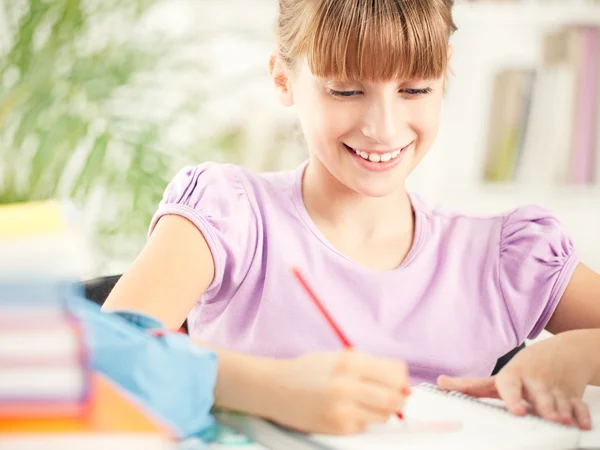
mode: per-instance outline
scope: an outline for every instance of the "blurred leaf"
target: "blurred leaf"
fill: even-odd
[[[87,135],[89,124],[80,117],[71,115],[66,117],[65,124],[68,128],[58,150],[54,149],[54,151],[50,150],[52,154],[50,164],[46,172],[49,175],[45,175],[47,192],[55,193],[63,179],[63,175],[78,145],[81,136]]]
[[[121,253],[144,239],[149,221],[171,176],[179,169],[180,163],[212,158],[218,153],[227,153],[232,160],[241,146],[241,129],[234,129],[196,137],[194,121],[208,113],[202,109],[215,86],[190,87],[181,103],[164,110],[153,99],[165,89],[165,77],[178,80],[202,79],[211,66],[195,56],[205,43],[215,38],[214,30],[201,26],[183,41],[159,35],[140,40],[133,32],[138,23],[160,0],[0,0],[1,16],[11,19],[6,30],[8,46],[0,49],[0,203],[44,199],[68,196],[84,209],[93,201],[109,206],[97,220],[96,241],[106,255]],[[169,137],[171,127],[182,122],[196,140],[190,144],[173,144]]]
[[[96,137],[93,145],[88,153],[82,168],[72,187],[71,194],[74,198],[81,200],[85,199],[89,194],[93,184],[94,172],[102,170],[104,160],[110,139],[110,135],[107,133],[103,133]]]
[[[67,136],[69,129],[69,116],[58,117],[58,119],[42,138],[38,149],[35,153],[30,163],[30,173],[29,180],[32,197],[35,200],[51,197],[54,194],[48,190],[41,190],[44,188],[43,181],[50,177],[59,179],[62,173],[63,167],[52,167],[52,159],[57,157],[57,153],[68,151],[65,147],[61,145]]]
[[[29,102],[29,108],[24,108],[25,112],[23,113],[17,130],[14,135],[13,142],[14,147],[19,148],[23,145],[23,142],[28,133],[30,133],[37,128],[37,125],[40,114],[53,102],[53,97],[47,93],[43,92],[35,96],[36,97]]]
[[[14,65],[22,73],[27,73],[30,64],[34,61],[33,55],[34,51],[33,47],[34,39],[34,35],[39,25],[46,17],[45,15],[52,7],[49,3],[38,0],[31,0],[28,12],[22,17],[14,37],[15,43],[6,57],[7,65]],[[8,6],[11,6],[9,1]]]

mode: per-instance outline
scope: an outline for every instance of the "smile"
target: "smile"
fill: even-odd
[[[345,144],[343,144],[348,150],[353,152],[357,155],[366,160],[376,163],[382,163],[390,161],[398,157],[401,153],[407,146],[401,149],[388,152],[384,153],[378,152],[370,152],[363,150],[355,149]]]

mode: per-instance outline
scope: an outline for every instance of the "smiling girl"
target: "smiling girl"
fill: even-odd
[[[524,207],[486,218],[439,210],[405,188],[406,179],[429,150],[437,134],[444,89],[452,52],[448,39],[455,30],[451,12],[453,0],[279,0],[278,46],[270,61],[270,71],[280,103],[296,109],[310,157],[293,171],[261,174],[233,165],[206,163],[182,169],[169,185],[151,225],[147,245],[110,295],[105,309],[131,309],[150,314],[176,330],[187,317],[192,338],[218,351],[220,360],[215,404],[260,415],[301,430],[340,433],[356,432],[371,423],[384,422],[401,407],[410,382],[433,381],[440,375],[487,377],[500,356],[545,329],[555,332],[600,326],[600,278],[578,260],[571,240],[551,213],[537,207]],[[290,265],[298,266],[349,339],[359,351],[343,351],[336,336],[293,277]]]

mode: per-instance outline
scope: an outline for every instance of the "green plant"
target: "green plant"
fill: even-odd
[[[184,162],[214,158],[216,153],[235,153],[235,139],[191,134],[194,125],[186,127],[191,137],[178,145],[169,136],[174,127],[199,119],[205,93],[200,89],[190,90],[184,100],[167,110],[147,97],[163,90],[161,73],[189,73],[199,76],[206,71],[201,64],[178,56],[177,45],[183,45],[181,38],[171,39],[160,33],[142,33],[138,25],[158,0],[0,0],[0,203],[27,201],[63,197],[71,199],[84,211],[93,211],[96,242],[102,253],[113,257],[126,256],[139,246],[168,180]]]

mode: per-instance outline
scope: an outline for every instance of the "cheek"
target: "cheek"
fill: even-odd
[[[317,96],[314,96],[311,100],[306,101],[306,105],[299,106],[298,110],[300,118],[306,137],[309,142],[320,143],[331,143],[338,140],[352,129],[352,117],[347,108],[340,107],[343,105],[336,105],[335,101]]]
[[[426,140],[433,139],[437,131],[439,125],[441,108],[441,100],[436,98],[429,101],[422,102],[415,110],[413,116],[412,126],[415,131],[420,134],[422,139]]]

